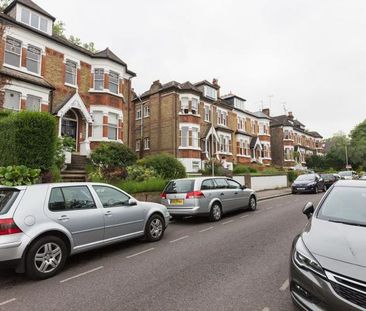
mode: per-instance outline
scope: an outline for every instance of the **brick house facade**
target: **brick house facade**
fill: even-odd
[[[313,155],[324,155],[324,144],[323,137],[318,132],[306,130],[305,125],[294,118],[293,114],[289,111],[288,115],[275,116],[271,118],[271,134],[272,156],[272,161],[274,165],[277,165],[282,167],[293,168],[299,165],[304,166],[306,163],[306,157]],[[299,159],[295,159],[295,152],[297,153]],[[265,112],[269,115],[269,109]]]
[[[45,111],[53,114],[58,117],[58,130],[59,136],[67,135],[75,138],[77,151],[84,155],[88,155],[93,147],[103,141],[128,142],[128,131],[129,113],[131,106],[131,79],[136,76],[121,59],[108,49],[95,53],[73,44],[64,38],[54,34],[52,29],[55,18],[30,0],[14,0],[0,15],[0,23],[6,27],[4,36],[0,42],[0,75],[6,77],[10,82],[4,88],[4,100],[0,101],[0,107],[18,111],[23,110]]]
[[[134,110],[131,114],[131,147],[142,157],[163,152],[170,153],[179,159],[185,166],[188,172],[198,172],[213,157],[222,162],[223,165],[230,169],[237,163],[249,164],[255,162],[271,165],[270,117],[261,112],[250,112],[245,109],[245,100],[235,95],[231,94],[224,96],[220,96],[220,87],[216,79],[211,83],[205,80],[194,84],[190,82],[180,83],[173,81],[165,84],[155,81],[148,90],[140,96],[136,95],[133,101]]]

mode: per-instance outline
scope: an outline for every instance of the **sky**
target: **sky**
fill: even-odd
[[[247,99],[247,110],[257,111],[262,108],[270,108],[272,115],[279,115],[289,110],[310,130],[317,131],[327,138],[340,131],[347,133],[366,118],[366,0],[169,0],[65,0],[61,1],[33,0],[40,6],[66,24],[67,34],[72,34],[88,42],[92,41],[100,51],[107,46],[128,64],[129,69],[137,73],[137,77],[133,79],[133,86],[137,94],[147,90],[153,81],[159,80],[163,83],[173,80],[180,82],[219,79],[221,96],[230,92]]]

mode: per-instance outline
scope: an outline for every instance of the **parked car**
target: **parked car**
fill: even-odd
[[[17,272],[26,272],[30,278],[39,279],[44,279],[55,275],[62,269],[67,258],[71,255],[129,239],[143,237],[148,241],[157,241],[162,238],[170,217],[166,207],[160,204],[138,201],[128,194],[111,185],[95,183],[61,183],[14,187],[0,187],[0,267],[9,266],[15,267]]]
[[[292,192],[293,194],[306,192],[317,193],[320,191],[326,191],[326,186],[324,182],[324,179],[322,178],[317,174],[305,174],[297,177],[295,181],[293,182],[292,187]]]
[[[365,174],[358,179],[362,180],[366,180],[366,174]]]
[[[293,302],[303,310],[366,310],[366,254],[365,250],[366,240],[366,183],[359,181],[338,181],[323,198],[316,209],[312,203],[307,203],[302,212],[308,216],[309,221],[303,232],[294,239],[292,247],[290,265],[290,290]]]
[[[225,213],[235,210],[242,209],[247,209],[254,211],[257,205],[257,198],[255,192],[251,189],[247,188],[234,180],[226,177],[200,177],[198,178],[190,178],[173,180],[169,182],[161,195],[161,203],[167,207],[169,212],[173,217],[194,216],[209,216],[210,221],[219,221]]]
[[[356,172],[354,171],[341,171],[338,173],[341,177],[341,179],[346,180],[358,179],[359,178]]]
[[[320,174],[320,177],[324,179],[324,182],[326,189],[330,188],[334,183],[341,179],[341,177],[337,174]]]

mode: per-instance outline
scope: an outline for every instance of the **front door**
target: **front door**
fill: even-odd
[[[61,124],[61,136],[65,137],[66,136],[72,137],[77,143],[78,137],[78,121],[77,116],[75,112],[71,110],[70,110],[62,117]]]

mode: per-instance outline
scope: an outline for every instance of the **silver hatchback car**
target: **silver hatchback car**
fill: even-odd
[[[173,180],[169,182],[161,195],[161,203],[167,207],[169,212],[173,217],[177,218],[185,216],[194,216],[198,215],[209,216],[210,221],[216,221],[220,220],[223,214],[232,211],[242,209],[256,210],[257,202],[257,198],[254,190],[247,188],[234,180],[226,177],[200,177],[198,178],[190,178]]]
[[[126,193],[111,185],[95,183],[60,183],[58,184],[44,184],[16,187],[0,187],[0,267],[11,266],[16,267],[17,272],[26,272],[29,277],[36,279],[44,279],[55,275],[61,270],[68,256],[110,244],[134,238],[143,237],[148,241],[157,241],[161,239],[168,224],[170,216],[166,207],[160,204],[138,201]]]

